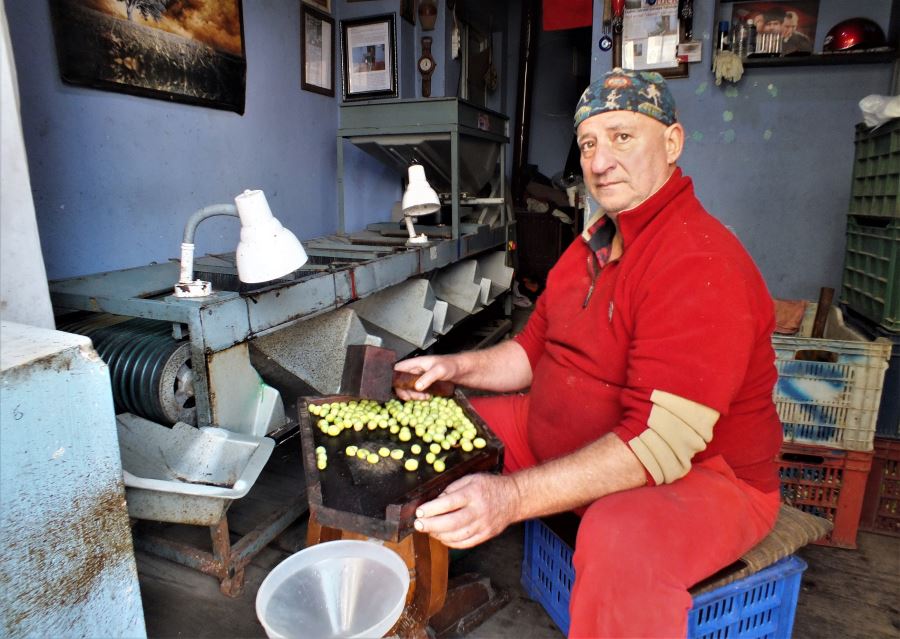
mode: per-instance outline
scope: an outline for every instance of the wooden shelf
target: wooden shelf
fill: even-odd
[[[743,67],[748,68],[819,66],[858,64],[891,63],[898,59],[898,54],[897,50],[891,50],[866,51],[839,53],[829,53],[779,57],[752,57],[743,61]]]

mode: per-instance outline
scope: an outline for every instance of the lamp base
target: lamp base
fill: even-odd
[[[205,297],[212,294],[211,282],[199,280],[193,280],[195,281],[179,282],[174,286],[174,297],[189,298]]]
[[[428,244],[429,241],[425,233],[410,237],[406,242],[407,245],[423,245]]]

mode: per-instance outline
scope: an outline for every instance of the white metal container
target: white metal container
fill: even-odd
[[[214,525],[220,520],[233,500],[241,498],[249,492],[269,458],[274,447],[273,439],[240,434],[216,427],[196,428],[180,421],[170,428],[125,412],[117,417],[120,449],[129,515],[133,518],[198,525]]]

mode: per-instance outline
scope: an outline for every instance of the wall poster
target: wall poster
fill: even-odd
[[[245,102],[246,62],[244,47],[241,0],[51,0],[51,9],[61,78],[67,83],[173,101],[200,105],[243,113]]]

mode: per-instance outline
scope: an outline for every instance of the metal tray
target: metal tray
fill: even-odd
[[[315,419],[307,410],[308,405],[360,399],[349,395],[303,398],[298,407],[301,441],[310,510],[321,525],[354,532],[387,541],[398,542],[412,532],[416,507],[436,497],[451,483],[465,475],[477,472],[500,472],[503,461],[503,445],[474,410],[461,391],[457,390],[454,397],[488,445],[467,453],[458,447],[448,451],[443,472],[437,474],[429,464],[421,463],[417,472],[408,472],[402,466],[402,462],[387,458],[374,465],[345,454],[344,449],[351,444],[376,450],[383,445],[396,448],[396,438],[383,430],[355,432],[346,430],[336,437],[328,436],[315,427]],[[329,464],[323,472],[317,469],[315,449],[320,445],[325,447]]]

